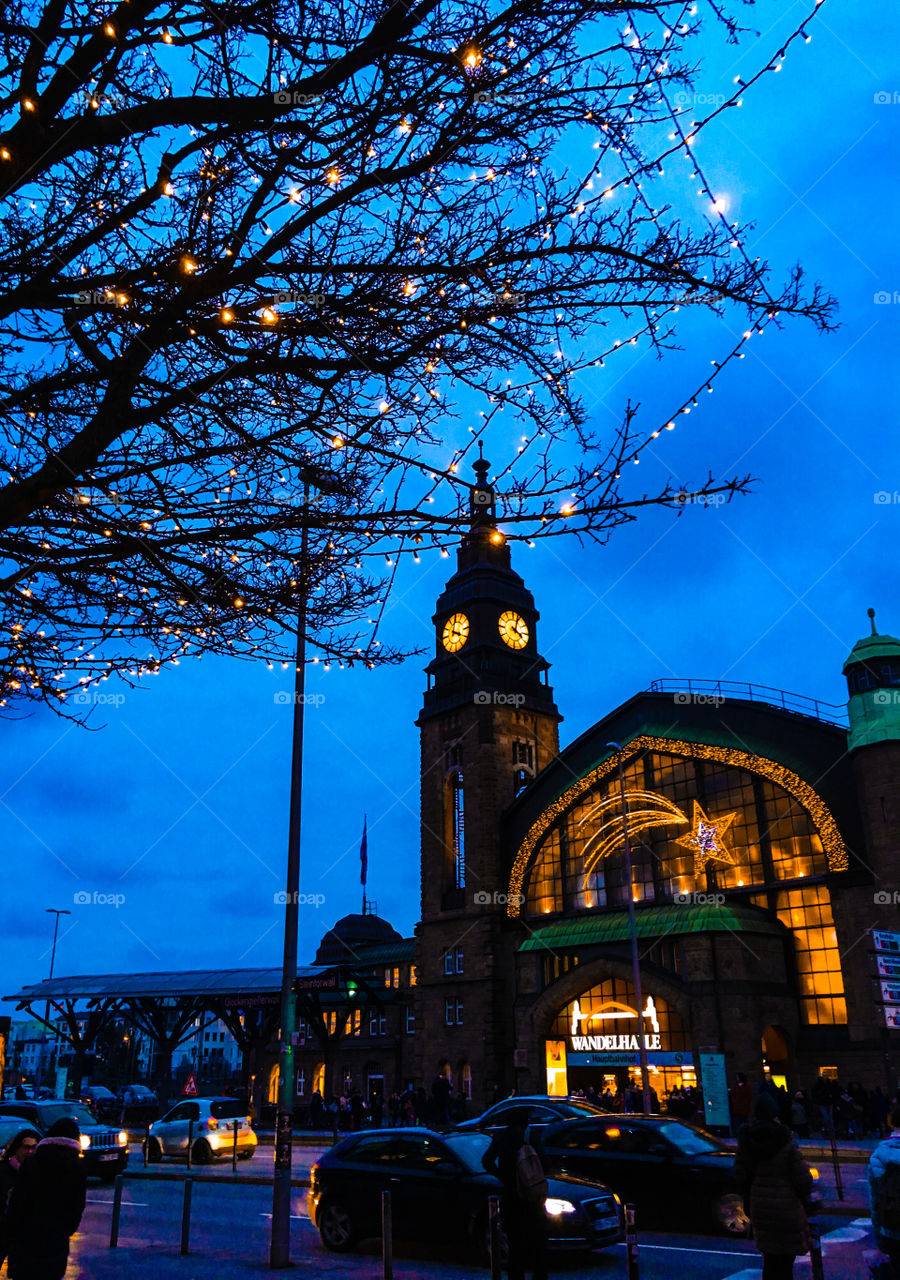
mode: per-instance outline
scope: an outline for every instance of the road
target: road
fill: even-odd
[[[71,1280],[110,1280],[137,1275],[162,1280],[178,1277],[188,1280],[223,1280],[261,1274],[266,1270],[271,1207],[271,1188],[262,1184],[228,1185],[226,1181],[194,1183],[190,1257],[179,1257],[183,1182],[127,1178],[124,1191],[118,1249],[108,1249],[113,1189],[91,1183],[82,1229],[73,1243]],[[760,1258],[751,1242],[693,1234],[646,1232],[640,1239],[640,1280],[669,1280],[680,1275],[695,1280],[761,1280]],[[306,1213],[305,1192],[297,1189],[292,1198],[293,1256],[306,1274],[374,1280],[382,1275],[379,1244],[372,1241],[347,1256],[327,1253]],[[869,1273],[861,1254],[871,1243],[867,1219],[822,1218],[826,1280],[865,1280]],[[487,1272],[463,1253],[449,1258],[438,1252],[397,1246],[395,1261],[395,1280],[485,1280]],[[553,1274],[567,1280],[625,1280],[625,1246],[616,1246],[586,1262],[564,1259],[553,1265]],[[808,1258],[797,1263],[796,1280],[809,1280]]]

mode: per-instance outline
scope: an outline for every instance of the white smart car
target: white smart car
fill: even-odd
[[[235,1125],[238,1160],[250,1160],[257,1148],[257,1138],[248,1115],[238,1099],[226,1097],[203,1098],[182,1100],[165,1115],[148,1127],[147,1162],[157,1162],[164,1156],[186,1157],[190,1143],[192,1160],[199,1164],[210,1163],[218,1158],[230,1158],[235,1144]]]

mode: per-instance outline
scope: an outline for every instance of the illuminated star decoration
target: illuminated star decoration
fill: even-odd
[[[695,876],[705,869],[707,864],[712,861],[731,865],[735,862],[732,851],[723,844],[723,836],[738,814],[734,812],[710,820],[696,800],[693,803],[693,824],[690,832],[676,839],[676,843],[694,851],[694,867],[693,872]]]

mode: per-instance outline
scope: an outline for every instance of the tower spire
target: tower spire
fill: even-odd
[[[875,609],[871,607],[866,611],[870,620],[871,629],[871,633],[873,636],[878,634],[875,625]]]

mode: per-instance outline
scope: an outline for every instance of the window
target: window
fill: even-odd
[[[391,988],[399,988],[400,984],[400,967],[392,967],[384,970],[384,986]]]
[[[464,1097],[468,1100],[472,1100],[472,1076],[471,1065],[467,1062],[463,1064],[461,1072],[461,1090]]]
[[[531,769],[534,767],[534,748],[532,742],[515,741],[513,744],[513,763],[519,765],[524,765]]]
[[[455,1002],[449,998],[445,1000],[445,1025],[450,1026],[454,1025],[455,1017]]]
[[[373,1014],[370,1018],[369,1023],[369,1032],[370,1036],[386,1035],[386,1015]]]
[[[407,1006],[405,1012],[405,1024],[406,1034],[414,1034],[415,1030],[415,1015],[413,1006]]]
[[[417,981],[417,974],[415,965],[411,965],[409,971],[409,986],[415,986]]]
[[[465,813],[463,775],[459,770],[451,776],[452,830],[452,848],[454,859],[454,887],[458,889],[465,887],[466,878],[465,857]]]
[[[456,947],[458,948],[448,950],[444,955],[444,975],[463,974],[463,947]]]
[[[777,895],[776,912],[782,923],[792,930],[795,942],[801,1009],[805,1023],[812,1025],[834,1025],[847,1023],[847,1015],[839,951],[828,890],[825,885],[812,885],[803,888],[785,891]]]
[[[455,1005],[456,1019],[456,1025],[463,1025],[463,1003],[461,1000],[457,1000]]]

